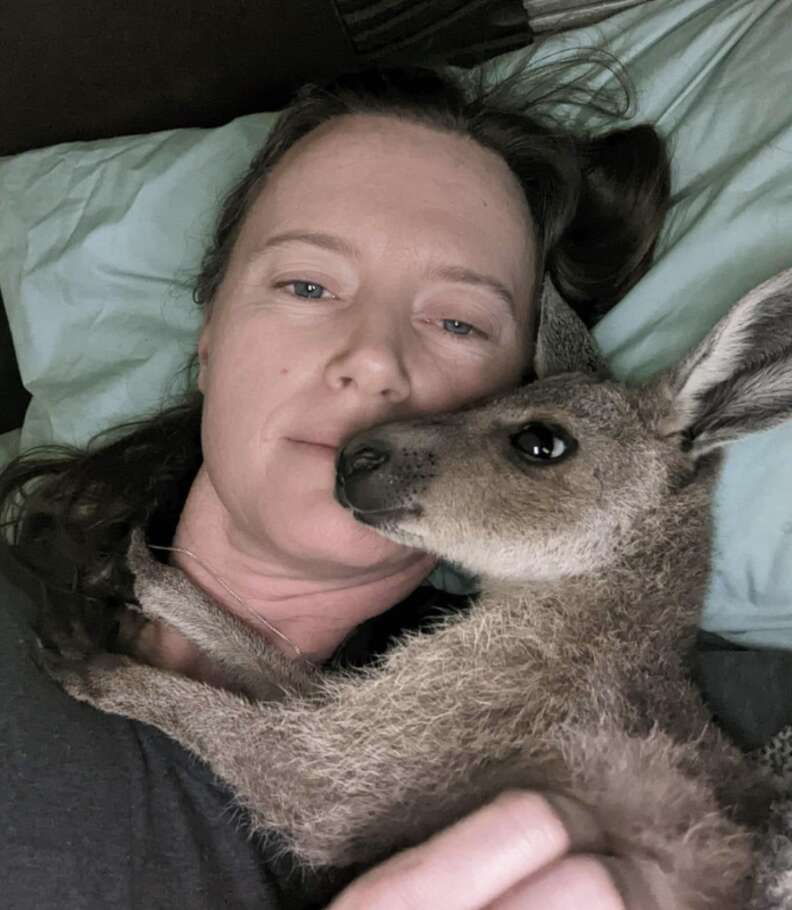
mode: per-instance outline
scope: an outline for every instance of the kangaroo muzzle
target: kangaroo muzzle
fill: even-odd
[[[421,513],[419,497],[433,475],[432,467],[433,455],[419,448],[407,448],[383,437],[380,433],[374,434],[363,433],[353,438],[337,455],[335,495],[340,504],[352,510],[357,520],[373,525],[390,524],[407,514],[414,516]]]

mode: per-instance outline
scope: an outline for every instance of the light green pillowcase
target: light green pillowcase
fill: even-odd
[[[22,450],[42,441],[84,442],[99,429],[134,417],[179,394],[187,377],[174,378],[194,348],[200,317],[189,293],[221,196],[243,169],[273,123],[274,114],[246,116],[218,130],[181,130],[93,143],[67,144],[0,160],[0,280],[24,383],[34,396],[19,441]],[[634,122],[653,121],[672,144],[674,202],[651,272],[597,327],[596,334],[617,375],[636,380],[676,361],[744,292],[792,263],[792,101],[788,39],[792,0],[659,0],[627,10],[596,27],[565,34],[544,46],[541,57],[591,45],[607,48],[625,65],[638,93]],[[732,447],[717,497],[716,564],[703,626],[745,643],[792,648],[792,426],[784,426]],[[443,571],[434,576],[450,589],[464,589],[465,580]],[[499,61],[507,69],[516,54]]]
[[[178,374],[194,348],[202,314],[191,298],[193,282],[219,206],[231,180],[244,171],[278,115],[257,113],[215,130],[178,130],[95,142],[63,144],[0,160],[0,280],[23,383],[33,395],[18,444],[22,450],[47,441],[83,443],[101,429],[139,415],[180,395],[189,377]]]

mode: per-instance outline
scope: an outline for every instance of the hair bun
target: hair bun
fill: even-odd
[[[590,327],[595,323],[636,284],[649,267],[657,236],[669,205],[670,187],[670,167],[664,141],[650,125],[641,125],[578,141],[582,180],[575,214],[547,256],[547,269],[560,292]]]

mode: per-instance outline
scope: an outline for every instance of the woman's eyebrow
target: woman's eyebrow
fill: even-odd
[[[431,266],[424,276],[432,280],[440,280],[471,285],[488,289],[505,305],[512,317],[516,319],[514,300],[513,294],[504,283],[493,277],[463,266],[453,265]],[[252,252],[250,258],[254,259],[275,247],[295,242],[306,243],[344,255],[357,260],[361,258],[359,249],[348,241],[336,235],[323,232],[311,231],[293,230],[277,234],[267,240],[263,245]]]
[[[351,243],[336,235],[323,232],[311,231],[293,230],[280,233],[271,237],[260,247],[253,251],[250,258],[254,258],[261,254],[266,252],[275,247],[290,243],[297,242],[307,243],[345,255],[351,258],[360,259],[360,254],[357,248]]]
[[[513,294],[504,283],[493,277],[462,266],[449,265],[432,267],[426,274],[430,279],[461,283],[484,288],[490,290],[507,308],[512,316],[516,318]]]

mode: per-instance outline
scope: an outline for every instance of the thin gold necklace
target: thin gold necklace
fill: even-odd
[[[312,663],[295,643],[287,636],[265,618],[256,614],[245,600],[236,593],[221,576],[216,573],[198,556],[186,548],[148,544],[151,549],[178,552],[189,556],[201,565],[248,613],[256,615],[257,622],[261,622],[271,633],[286,643],[292,650],[297,658],[308,663]]]

